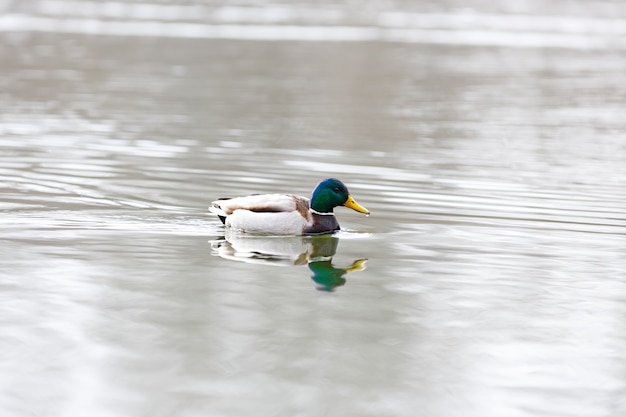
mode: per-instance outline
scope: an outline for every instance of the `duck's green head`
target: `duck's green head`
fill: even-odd
[[[332,213],[334,208],[338,206],[345,206],[361,213],[369,214],[369,210],[358,204],[350,194],[346,186],[340,181],[334,178],[330,178],[324,180],[318,184],[312,194],[311,201],[311,208],[316,211],[322,213]]]

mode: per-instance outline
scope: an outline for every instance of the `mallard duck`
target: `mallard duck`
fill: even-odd
[[[286,194],[273,194],[253,195],[241,197],[220,199],[212,202],[209,210],[218,216],[224,225],[244,232],[271,235],[312,235],[333,233],[341,228],[332,210],[338,206],[345,206],[361,213],[369,215],[369,211],[355,201],[344,184],[336,179],[331,178],[321,181],[315,188],[310,199],[296,195]]]

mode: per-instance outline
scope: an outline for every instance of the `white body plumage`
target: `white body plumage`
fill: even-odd
[[[309,200],[299,196],[279,194],[267,194],[263,195],[256,195],[213,201],[209,210],[217,215],[225,218],[224,224],[228,227],[250,233],[285,235],[301,235],[306,227],[311,226],[312,220],[309,210]]]

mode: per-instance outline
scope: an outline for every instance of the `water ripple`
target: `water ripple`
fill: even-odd
[[[371,210],[373,215],[403,220],[394,227],[413,227],[405,222],[418,223],[436,221],[449,221],[485,224],[508,224],[512,226],[545,229],[567,229],[598,233],[626,234],[626,214],[621,210],[623,194],[622,188],[614,188],[605,193],[588,190],[583,193],[576,187],[568,191],[558,187],[536,188],[529,184],[502,180],[497,181],[481,177],[471,180],[452,177],[438,178],[432,174],[424,174],[407,169],[375,166],[365,166],[317,161],[300,161],[284,160],[285,165],[300,167],[312,172],[346,174],[360,179],[351,186],[362,202]]]
[[[459,12],[455,14],[409,13],[392,10],[380,10],[376,13],[355,13],[351,8],[307,8],[271,6],[262,8],[229,6],[215,7],[137,4],[131,5],[116,2],[60,1],[41,1],[34,14],[5,14],[0,17],[0,31],[11,32],[19,31],[69,33],[115,36],[147,36],[185,38],[259,40],[269,41],[362,42],[380,41],[388,42],[517,47],[527,48],[610,49],[626,49],[626,20],[616,18],[515,15],[500,15]]]

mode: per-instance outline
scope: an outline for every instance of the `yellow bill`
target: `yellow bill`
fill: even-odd
[[[370,213],[367,209],[356,202],[353,197],[349,195],[347,200],[346,201],[343,205],[356,211],[364,214],[369,215]]]

